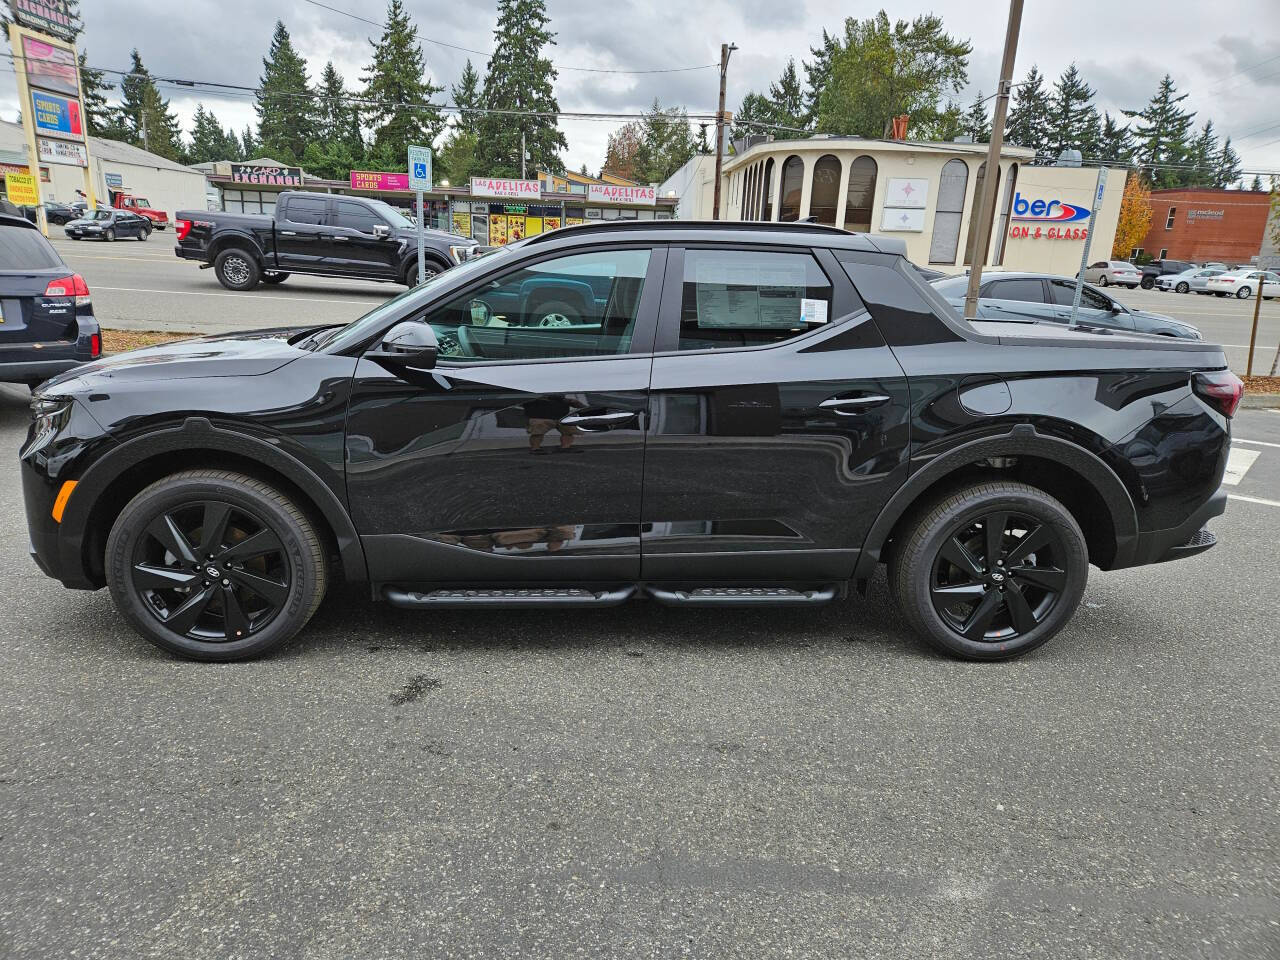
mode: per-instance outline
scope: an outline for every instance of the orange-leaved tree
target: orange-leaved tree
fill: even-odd
[[[1152,216],[1149,188],[1138,173],[1132,171],[1128,176],[1123,193],[1115,236],[1111,253],[1112,258],[1126,259],[1132,250],[1141,243],[1147,232]]]

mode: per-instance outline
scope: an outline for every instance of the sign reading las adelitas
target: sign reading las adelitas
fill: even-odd
[[[483,177],[471,177],[470,182],[470,194],[474,197],[488,197],[539,200],[541,196],[541,186],[538,180],[525,180]]]
[[[609,184],[589,184],[587,195],[588,202],[595,203],[603,203],[656,206],[656,188],[652,186],[629,186]]]

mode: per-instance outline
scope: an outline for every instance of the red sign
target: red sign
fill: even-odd
[[[1057,226],[1041,227],[1013,226],[1008,233],[1011,238],[1082,240],[1088,236],[1088,228],[1078,227]]]
[[[628,186],[608,184],[589,184],[587,198],[590,203],[603,203],[656,206],[656,188],[649,186]]]
[[[32,86],[74,97],[78,96],[77,69],[73,52],[24,35],[22,39],[23,59],[28,83]]]
[[[352,189],[368,191],[409,191],[409,178],[407,173],[394,173],[371,171],[358,171],[352,170],[350,174],[350,185]]]

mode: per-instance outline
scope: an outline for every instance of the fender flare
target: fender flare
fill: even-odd
[[[260,267],[265,264],[266,252],[260,240],[250,233],[239,229],[233,229],[218,233],[209,246],[208,262],[212,264],[223,251],[231,247],[243,247],[257,259]]]
[[[1007,433],[969,441],[938,455],[911,475],[884,506],[865,537],[853,575],[854,580],[868,580],[872,575],[893,527],[930,486],[963,466],[988,457],[1025,455],[1042,457],[1064,464],[1086,479],[1106,504],[1116,535],[1116,553],[1111,567],[1124,567],[1135,548],[1138,535],[1137,513],[1131,495],[1119,477],[1101,458],[1075,443],[1037,432],[1032,424],[1018,424]]]
[[[83,566],[83,542],[89,518],[104,492],[127,470],[148,459],[167,453],[205,450],[234,454],[250,458],[284,477],[306,495],[333,532],[347,581],[367,580],[367,565],[359,536],[345,506],[334,492],[303,463],[268,440],[214,425],[205,417],[188,417],[181,424],[158,430],[120,443],[102,456],[82,475],[60,525],[60,552],[64,570],[80,570]]]

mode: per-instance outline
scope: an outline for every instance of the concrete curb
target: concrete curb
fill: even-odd
[[[1271,408],[1280,409],[1280,394],[1252,394],[1246,391],[1241,402],[1241,407],[1248,409],[1269,409]]]

